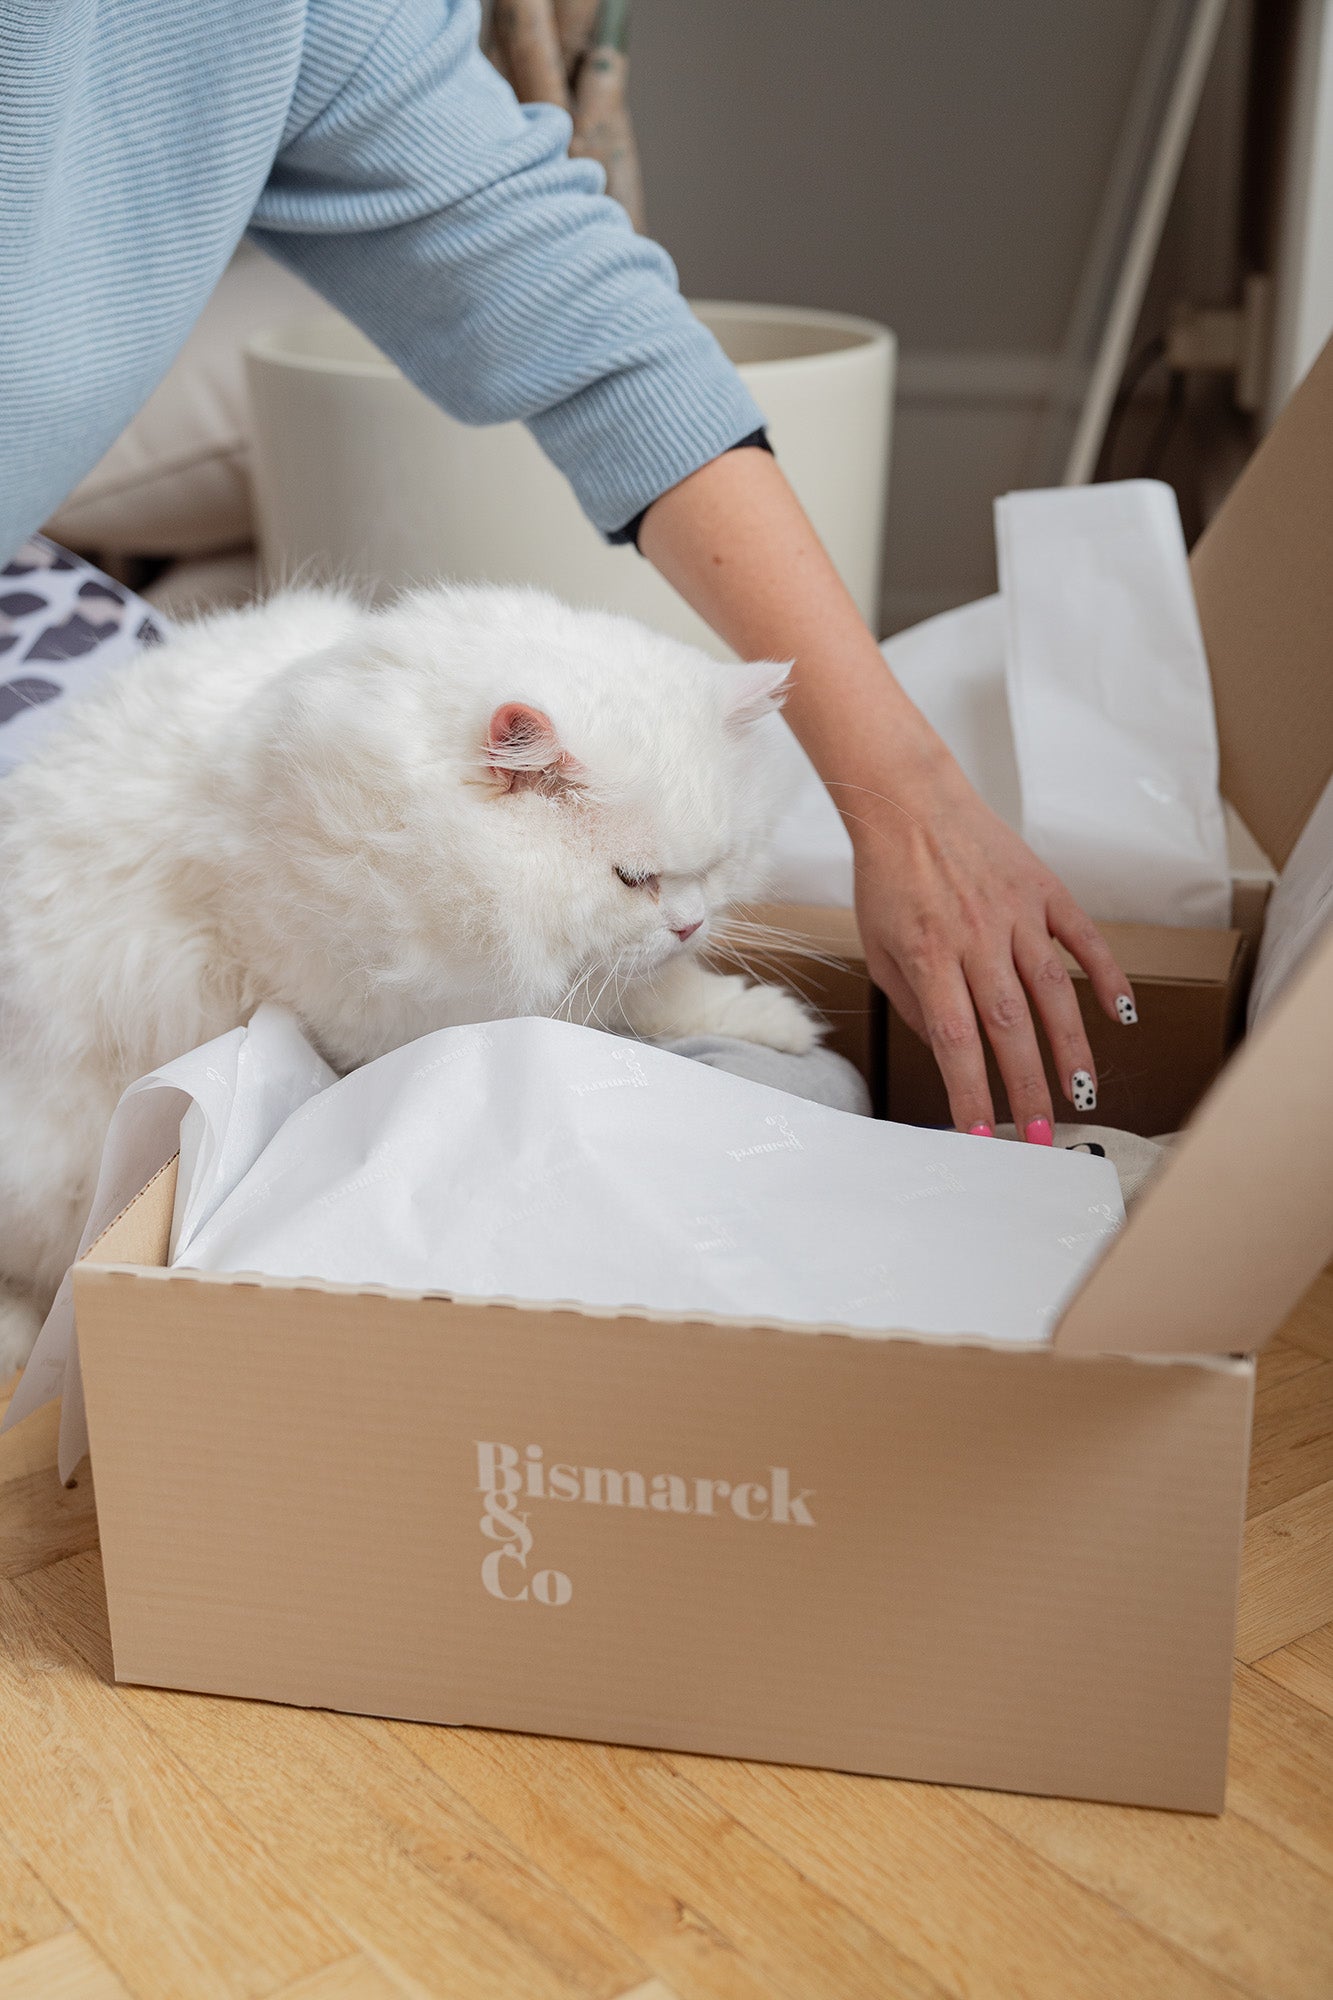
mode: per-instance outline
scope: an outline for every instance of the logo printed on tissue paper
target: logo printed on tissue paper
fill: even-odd
[[[776,1128],[781,1136],[770,1141],[757,1143],[748,1147],[736,1149],[727,1149],[727,1157],[734,1160],[775,1153],[782,1150],[803,1150],[802,1143],[793,1130],[787,1117],[782,1114],[770,1114],[764,1118],[765,1127]]]
[[[563,1178],[575,1170],[580,1163],[578,1154],[571,1152],[552,1161],[545,1161],[538,1167],[526,1173],[515,1173],[512,1177],[509,1190],[510,1198],[507,1211],[512,1219],[526,1218],[550,1209],[561,1200],[563,1192],[560,1184]]]
[[[693,1239],[691,1246],[696,1253],[735,1248],[737,1241],[735,1234],[724,1216],[716,1213],[706,1213],[685,1217],[688,1228],[704,1232]]]
[[[475,1027],[466,1039],[456,1041],[439,1054],[412,1070],[409,1080],[414,1082],[442,1069],[449,1068],[466,1059],[470,1059],[493,1048],[495,1039],[494,1035],[487,1027]]]
[[[312,1207],[322,1209],[334,1207],[379,1183],[395,1178],[400,1170],[393,1145],[382,1141],[372,1148],[360,1173],[338,1183],[311,1203]]]
[[[888,1264],[881,1262],[867,1268],[863,1274],[863,1278],[877,1281],[872,1289],[845,1296],[842,1301],[842,1307],[847,1310],[863,1310],[872,1306],[893,1307],[902,1297],[901,1286],[894,1282],[895,1274]]]
[[[948,1166],[941,1163],[926,1167],[925,1172],[932,1178],[927,1184],[915,1189],[896,1193],[891,1198],[897,1205],[904,1205],[953,1192],[965,1192],[965,1184]]]
[[[1122,1225],[1122,1218],[1111,1204],[1105,1203],[1089,1204],[1088,1214],[1101,1218],[1100,1226],[1077,1232],[1068,1233],[1056,1239],[1061,1248],[1074,1249],[1083,1244],[1105,1238],[1117,1233]]]
[[[571,1084],[567,1086],[573,1094],[579,1095],[631,1087],[638,1088],[650,1087],[648,1077],[637,1051],[631,1046],[611,1051],[611,1060],[622,1066],[625,1073],[578,1084]]]
[[[527,1445],[521,1462],[516,1446],[477,1440],[478,1491],[483,1496],[482,1535],[498,1545],[483,1557],[480,1574],[486,1592],[508,1603],[531,1601],[556,1609],[569,1603],[574,1592],[570,1577],[562,1571],[546,1567],[529,1574],[528,1561],[535,1544],[529,1511],[514,1504],[521,1498],[715,1517],[727,1502],[736,1518],[746,1522],[816,1526],[810,1507],[812,1488],[793,1493],[787,1467],[769,1467],[768,1483],[703,1478],[563,1464],[545,1465],[543,1446]]]

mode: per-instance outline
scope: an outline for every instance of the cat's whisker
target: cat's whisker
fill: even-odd
[[[910,820],[924,831],[923,823],[896,801],[884,794],[866,786],[855,784],[850,781],[825,780],[825,787],[831,792],[842,789],[856,790],[881,801]]]
[[[729,945],[737,943],[760,945],[771,951],[835,968],[843,962],[837,955],[828,952],[798,934],[768,933],[761,929],[735,932],[724,926],[718,926],[713,935],[714,940]]]
[[[574,997],[580,986],[586,984],[590,975],[586,968],[578,973],[552,1011],[552,1018],[560,1019],[566,1010],[572,1008]]]
[[[619,969],[617,971],[615,998],[616,1008],[623,1021],[625,1017],[623,989]],[[617,962],[618,969],[623,958],[623,952]]]
[[[607,1025],[601,1018],[599,1010],[603,995],[614,974],[615,967],[619,960],[619,954],[604,978],[590,1009],[591,1017],[594,1024],[600,1028],[606,1029]]]
[[[838,810],[841,818],[845,821],[849,821],[866,829],[877,837],[886,837],[884,830],[862,816],[851,812],[839,805]],[[854,863],[854,873],[861,872]]]
[[[32,1249],[15,1277],[41,1290],[53,1218],[69,1212],[69,1190],[96,1179],[97,1122],[62,1097],[66,1074],[113,1104],[129,1081],[246,1020],[265,995],[281,994],[311,1042],[342,1075],[428,1030],[493,1015],[537,1013],[624,1031],[649,989],[664,1040],[731,1021],[741,1033],[783,1014],[737,991],[769,973],[800,991],[790,965],[837,963],[792,933],[736,915],[698,937],[699,961],[676,952],[653,897],[630,895],[641,861],[725,857],[690,879],[738,896],[764,835],[761,789],[739,781],[738,760],[764,759],[764,738],[736,740],[772,703],[783,669],[746,665],[719,710],[719,665],[622,621],[614,627],[540,593],[451,586],[372,606],[366,585],[314,559],[269,580],[258,603],[180,629],[116,670],[130,694],[118,705],[71,703],[63,737],[64,783],[7,773],[0,802],[1,1096],[19,1071],[39,1108],[22,1152],[0,1145],[0,1213]],[[10,1033],[9,983],[17,939],[24,939],[19,1034]],[[513,785],[477,784],[503,746]],[[67,1232],[53,1261],[66,1265],[77,1245]],[[594,712],[605,724],[585,737],[577,718]],[[718,978],[734,962],[746,978]]]
[[[825,952],[796,933],[785,932],[775,927],[741,924],[734,929],[730,920],[723,920],[714,929],[708,944],[718,950],[734,956],[738,944],[753,948],[764,946],[781,958],[795,957],[836,971],[844,962],[834,955]]]

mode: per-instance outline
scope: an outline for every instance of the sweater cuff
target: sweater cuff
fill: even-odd
[[[622,528],[607,532],[606,539],[611,545],[632,545],[638,550],[640,530],[649,508],[645,506]],[[766,428],[759,428],[727,447],[728,451],[750,448],[757,448],[775,456]]]
[[[624,531],[670,488],[763,428],[765,417],[714,339],[691,315],[685,328],[677,327],[653,357],[604,375],[528,421],[536,441],[569,479],[584,512],[603,534],[625,539]]]

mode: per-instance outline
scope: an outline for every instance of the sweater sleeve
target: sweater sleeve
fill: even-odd
[[[252,218],[253,236],[357,323],[431,399],[465,423],[485,424],[520,418],[571,483],[587,516],[606,533],[620,528],[669,488],[761,426],[762,415],[718,345],[680,298],[673,266],[661,248],[634,233],[620,207],[602,194],[603,172],[592,162],[567,158],[570,119],[554,106],[521,106],[478,48],[478,0],[400,0],[375,23],[368,47],[366,0],[309,0],[304,60],[289,129]]]

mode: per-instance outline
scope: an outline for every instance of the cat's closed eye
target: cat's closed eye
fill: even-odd
[[[646,888],[652,891],[657,890],[659,878],[650,872],[628,869],[617,865],[614,870],[617,877],[625,886],[635,889]]]

